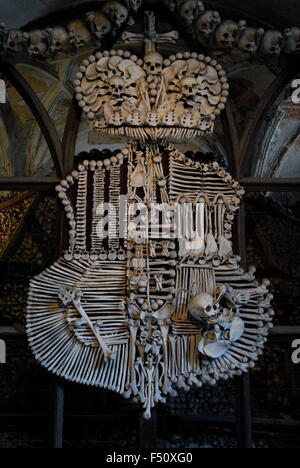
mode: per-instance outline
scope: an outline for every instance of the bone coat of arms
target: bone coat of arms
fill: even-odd
[[[156,49],[157,43],[174,42],[179,37],[176,32],[156,34],[154,14],[147,12],[145,34],[124,33],[123,38],[126,43],[144,41],[146,51],[143,60],[125,50],[98,52],[83,62],[74,82],[76,97],[93,130],[128,137],[129,144],[110,159],[83,161],[56,189],[64,206],[69,225],[69,250],[51,267],[31,281],[27,314],[27,330],[29,341],[36,359],[51,372],[70,381],[108,389],[140,403],[144,407],[146,419],[151,417],[151,409],[169,396],[175,397],[179,389],[187,390],[192,386],[214,385],[221,379],[229,379],[253,368],[263,349],[274,315],[268,281],[256,282],[254,267],[245,272],[241,267],[241,258],[233,253],[233,224],[245,191],[217,162],[204,163],[192,161],[167,140],[179,138],[192,138],[213,132],[215,121],[225,107],[229,91],[226,73],[216,60],[192,52],[180,53],[164,59]]]

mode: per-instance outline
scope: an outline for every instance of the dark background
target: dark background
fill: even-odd
[[[289,179],[272,182],[272,175],[262,183],[255,173],[257,153],[248,154],[249,173],[239,173],[232,155],[233,144],[228,133],[228,115],[217,135],[227,153],[207,155],[222,161],[246,187],[247,193],[240,217],[236,238],[236,249],[244,251],[248,265],[257,265],[257,278],[270,277],[276,314],[274,331],[257,366],[248,376],[201,390],[194,389],[158,407],[151,422],[145,424],[138,407],[109,392],[58,381],[36,363],[29,349],[25,334],[26,303],[29,280],[48,266],[57,258],[63,235],[61,208],[57,203],[51,182],[35,189],[12,181],[1,179],[0,206],[0,240],[8,237],[10,241],[0,260],[0,337],[5,339],[7,346],[7,365],[0,365],[0,448],[40,448],[61,446],[62,422],[64,426],[63,445],[67,448],[102,448],[107,450],[146,448],[234,448],[241,447],[272,448],[300,448],[300,367],[291,363],[292,340],[299,336],[300,314],[300,271],[299,267],[300,223],[299,184]],[[268,25],[282,29],[289,25],[300,24],[299,1],[287,0],[282,1],[258,0],[250,2],[231,1],[209,2],[216,8],[222,8],[223,17],[247,18],[256,25]],[[54,13],[61,8],[61,1],[5,1],[0,2],[1,21],[12,27],[35,21],[35,25],[39,24],[38,18]],[[232,97],[239,141],[242,146],[244,132],[252,118],[258,118],[256,113],[261,98],[243,78],[237,77],[232,82]],[[272,125],[274,100],[267,104],[262,116],[266,125]],[[270,62],[267,69],[278,76],[285,70],[286,62]],[[257,130],[252,136],[251,147],[260,147],[261,136]],[[65,7],[87,2],[64,1]],[[289,90],[285,83],[280,90],[288,96]]]

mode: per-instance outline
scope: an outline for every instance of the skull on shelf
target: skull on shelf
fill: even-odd
[[[187,24],[192,24],[199,14],[204,12],[205,8],[202,2],[198,0],[186,0],[180,8],[179,11],[180,16],[182,17]]]
[[[264,29],[259,29],[248,27],[243,30],[243,31],[239,39],[238,44],[238,48],[244,52],[255,53],[258,49],[259,44],[262,37],[264,33]]]
[[[127,20],[129,16],[129,14],[128,10],[124,5],[117,1],[107,1],[103,6],[101,10],[109,19],[116,27],[120,28]]]
[[[197,39],[201,37],[202,34],[205,38],[209,38],[214,32],[217,26],[217,25],[221,23],[221,19],[220,15],[217,11],[207,10],[207,11],[198,17],[195,28],[196,35]]]
[[[126,5],[129,10],[136,14],[141,7],[143,2],[143,0],[126,0]]]
[[[242,29],[246,22],[242,21],[239,24],[234,21],[230,20],[225,20],[218,25],[215,32],[215,38],[217,47],[222,48],[232,48],[236,42],[238,38],[238,33],[239,29]]]
[[[300,28],[296,27],[292,27],[294,28],[287,29],[286,28],[285,33],[284,52],[289,53],[300,53]]]
[[[85,46],[86,45],[91,42],[91,34],[88,30],[86,26],[86,23],[82,20],[77,20],[70,22],[67,26],[70,38],[70,42],[78,49]]]
[[[45,41],[45,35],[43,31],[41,30],[34,30],[29,33],[29,39],[28,52],[30,56],[43,56],[47,51],[48,47],[46,42]]]
[[[270,30],[265,32],[264,36],[261,43],[260,50],[261,53],[267,55],[273,55],[277,56],[280,55],[282,49],[284,36],[283,35],[280,31],[272,30]]]
[[[99,12],[89,12],[86,16],[87,21],[90,26],[92,32],[96,39],[100,40],[112,30],[112,26],[110,20],[103,13]]]
[[[48,38],[49,43],[49,47],[52,53],[58,53],[63,51],[64,47],[68,44],[69,40],[69,35],[67,31],[64,27],[58,26],[57,27],[51,28],[47,28],[46,30],[46,34]]]
[[[4,49],[13,52],[17,52],[21,50],[28,40],[29,36],[28,33],[25,33],[19,30],[11,30],[8,32],[8,36],[4,44]]]

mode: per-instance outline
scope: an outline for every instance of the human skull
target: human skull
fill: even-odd
[[[215,32],[215,38],[217,47],[222,48],[232,48],[237,39],[238,34],[239,26],[235,21],[229,20],[225,20],[218,25]]]
[[[128,9],[132,11],[132,12],[136,14],[142,5],[143,1],[144,0],[126,0],[126,4]]]
[[[175,12],[178,6],[178,1],[176,0],[162,0],[163,4],[170,9],[171,12]]]
[[[188,104],[194,104],[195,102],[195,94],[197,87],[197,79],[194,77],[184,77],[180,82],[181,91],[183,96],[183,100]]]
[[[295,27],[288,29],[285,31],[285,35],[284,52],[287,53],[293,53],[300,52],[300,28],[296,27]]]
[[[113,98],[117,99],[122,97],[124,93],[124,90],[126,86],[126,84],[125,80],[121,77],[115,76],[116,77],[112,77],[109,82],[110,84],[110,90]]]
[[[199,14],[204,12],[205,8],[202,2],[198,0],[186,0],[180,8],[179,11],[180,16],[184,19],[187,24],[191,24],[196,19]]]
[[[44,41],[45,37],[44,32],[41,30],[34,30],[29,33],[29,41],[28,52],[30,56],[43,56],[46,52],[48,48],[46,42]]]
[[[12,52],[17,52],[21,50],[23,46],[27,41],[29,37],[27,33],[23,33],[22,31],[18,30],[11,30],[8,32],[8,36],[6,41],[4,45],[4,48]]]
[[[248,28],[245,28],[241,35],[239,39],[238,44],[239,49],[245,52],[255,53],[257,51],[259,42],[264,33],[264,29],[259,29],[247,27]]]
[[[219,315],[220,311],[220,307],[218,303],[217,304],[212,294],[205,293],[201,293],[191,297],[188,305],[188,309],[191,315],[197,320],[207,320],[209,323],[215,319]]]
[[[129,14],[128,10],[124,5],[117,1],[109,1],[104,4],[101,11],[108,17],[113,24],[119,28],[125,23],[128,18]]]
[[[85,46],[86,45],[91,42],[91,34],[88,30],[84,21],[82,20],[76,20],[71,22],[67,25],[67,27],[70,38],[70,42],[78,49]]]
[[[88,22],[95,37],[100,40],[113,29],[110,21],[103,13],[99,12],[90,12],[86,14],[87,22]]]
[[[283,44],[283,35],[281,32],[274,30],[268,30],[270,31],[266,31],[261,43],[261,45],[260,50],[262,54],[270,55],[269,54],[278,56],[281,52]]]
[[[55,53],[62,52],[64,48],[67,44],[69,40],[69,35],[66,29],[63,27],[58,26],[58,27],[51,28],[47,28],[46,30],[46,34],[48,38],[49,42],[49,46],[52,53]]]
[[[199,36],[203,35],[207,38],[208,38],[213,34],[215,30],[217,25],[221,23],[221,19],[220,14],[216,11],[208,10],[200,16],[199,17],[196,23],[196,35]]]
[[[156,52],[155,52],[150,53],[145,55],[144,60],[145,65],[144,66],[145,70],[148,75],[158,75],[162,72],[163,62],[163,58],[160,54]]]

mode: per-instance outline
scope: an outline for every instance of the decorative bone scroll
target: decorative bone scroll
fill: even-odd
[[[255,280],[255,267],[245,271],[241,268],[241,258],[233,253],[233,225],[244,191],[217,162],[203,163],[191,160],[172,145],[160,140],[170,132],[173,136],[199,132],[199,105],[206,100],[186,102],[190,120],[198,121],[190,127],[183,127],[183,120],[169,127],[159,118],[147,114],[148,123],[143,120],[145,116],[138,105],[139,91],[144,88],[145,96],[151,96],[142,84],[145,77],[147,83],[152,83],[151,74],[140,74],[141,83],[131,92],[136,93],[129,107],[140,119],[138,125],[129,124],[122,109],[129,94],[119,83],[121,75],[115,75],[116,70],[128,74],[127,86],[131,83],[129,77],[141,66],[139,61],[121,54],[107,53],[97,61],[91,58],[85,72],[81,71],[81,82],[89,86],[90,97],[85,87],[84,96],[93,128],[100,122],[99,129],[135,137],[126,147],[109,159],[86,160],[57,186],[58,195],[64,206],[69,225],[69,250],[51,267],[31,281],[27,314],[27,331],[30,345],[37,360],[56,375],[71,381],[112,390],[141,404],[146,418],[151,418],[151,409],[169,396],[175,397],[178,390],[188,390],[192,386],[214,385],[221,379],[229,379],[253,368],[264,347],[274,314],[267,279],[260,284]],[[178,91],[178,81],[168,82],[161,73],[156,75],[159,91],[165,89],[168,102]],[[217,76],[213,63],[194,60],[196,85],[193,96],[198,94],[199,76],[212,67],[211,76]],[[149,12],[146,37],[140,37],[154,53],[156,33]],[[190,58],[170,60],[177,71],[180,63],[186,71]],[[99,68],[106,70],[103,82],[99,82]],[[112,86],[108,100],[100,93]],[[212,97],[214,84],[208,82],[207,91]],[[156,104],[151,101],[152,115]]]

